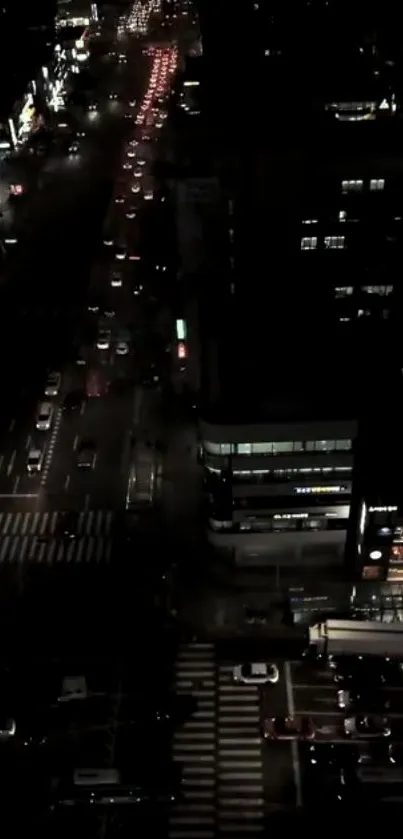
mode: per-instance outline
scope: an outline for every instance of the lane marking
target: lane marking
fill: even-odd
[[[20,480],[20,476],[17,476],[14,482],[13,489],[13,495],[16,495],[18,491],[18,488]]]
[[[296,791],[296,807],[302,807],[303,802],[302,797],[301,770],[299,756],[298,745],[296,741],[291,741],[291,751],[295,785]],[[286,693],[288,714],[291,718],[295,716],[295,705],[293,693],[293,687],[290,663],[287,661],[284,666]]]
[[[9,426],[9,431],[10,433],[14,430],[16,422],[16,420],[14,419],[12,419]]]
[[[7,469],[7,476],[11,476],[10,475],[13,469],[15,460],[16,458],[16,450],[14,450],[11,456]]]
[[[70,475],[67,475],[65,480],[64,487],[65,490],[69,490],[68,489],[70,482]]]

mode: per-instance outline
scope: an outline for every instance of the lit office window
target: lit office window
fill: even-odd
[[[370,191],[382,191],[384,188],[385,184],[385,180],[383,179],[377,178],[379,179],[371,179],[370,182]]]
[[[313,237],[303,237],[301,240],[301,250],[312,250],[317,248],[318,240],[319,239],[315,236],[311,236]]]
[[[348,297],[352,295],[354,290],[353,287],[349,286],[350,287],[335,287],[334,289],[335,297],[338,299]]]
[[[344,249],[345,245],[345,236],[326,236],[324,239],[325,249]]]
[[[368,294],[380,296],[387,296],[393,293],[393,285],[380,285],[378,286],[362,286],[362,291]]]
[[[342,193],[357,192],[361,191],[363,188],[363,180],[353,179],[348,180],[342,180]]]

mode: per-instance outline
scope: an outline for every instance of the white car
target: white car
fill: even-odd
[[[110,332],[102,328],[99,332],[96,345],[98,350],[105,350],[109,349],[110,345]]]
[[[391,736],[391,730],[388,719],[384,717],[364,715],[357,715],[344,718],[343,725],[345,735],[354,739],[362,739],[366,740]]]
[[[129,352],[129,347],[126,341],[121,341],[117,343],[116,348],[116,354],[122,356],[127,355]]]
[[[127,157],[131,159],[135,158],[136,157],[136,153],[134,149],[130,148],[127,152]]]
[[[61,383],[61,375],[58,371],[49,373],[45,387],[44,394],[49,397],[53,396],[57,396],[60,389]]]
[[[138,168],[134,170],[134,177],[136,178],[140,178],[143,176],[143,172],[141,168]]]
[[[154,194],[153,190],[149,189],[145,189],[147,190],[144,190],[144,200],[150,201],[148,200],[153,200],[154,196]]]
[[[30,475],[40,472],[42,468],[43,458],[43,451],[40,449],[33,448],[29,450],[27,460],[27,470]]]
[[[122,275],[119,273],[114,272],[111,277],[110,284],[112,288],[121,288],[123,284]]]
[[[251,663],[245,663],[240,665],[236,665],[233,670],[233,675],[234,681],[239,683],[261,685],[270,683],[271,684],[276,684],[279,680],[279,671],[277,665],[273,663],[259,662],[253,662]]]

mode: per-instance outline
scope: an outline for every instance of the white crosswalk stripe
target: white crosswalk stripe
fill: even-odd
[[[66,540],[58,530],[63,514],[56,512],[0,512],[0,564],[10,564],[26,562],[51,565],[60,563],[83,564],[104,564],[110,562],[112,551],[112,535],[113,511],[88,511],[79,514],[75,538]]]
[[[13,535],[40,536],[55,534],[64,514],[59,512],[0,512],[0,537]],[[77,525],[77,536],[107,537],[111,533],[114,515],[112,511],[94,510],[79,513]]]
[[[197,700],[197,709],[175,733],[173,744],[173,759],[181,764],[183,776],[183,795],[180,801],[172,807],[169,820],[169,839],[212,839],[216,835],[215,778],[216,746],[216,673],[214,644],[192,642],[180,646],[176,662],[175,689],[178,695],[193,695]]]
[[[233,680],[233,667],[229,665],[219,665],[218,671],[217,724],[217,836],[242,836],[242,839],[250,839],[264,833],[264,799],[263,766],[261,745],[259,695],[257,686],[235,684]]]

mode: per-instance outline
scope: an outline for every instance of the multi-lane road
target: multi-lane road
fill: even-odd
[[[156,371],[167,334],[166,323],[158,335],[158,300],[139,263],[142,227],[154,219],[144,185],[152,182],[152,175],[143,170],[143,196],[131,190],[137,164],[129,150],[142,162],[152,165],[154,144],[163,125],[156,113],[157,99],[166,98],[176,66],[175,47],[163,42],[149,48],[148,40],[128,30],[115,34],[115,40],[102,39],[106,52],[94,60],[93,73],[98,80],[96,113],[81,109],[77,122],[80,137],[78,154],[53,153],[42,166],[39,189],[29,190],[5,223],[18,240],[6,263],[7,274],[2,319],[3,356],[12,355],[12,362],[4,369],[4,427],[0,447],[0,493],[2,509],[16,513],[35,513],[66,509],[97,510],[121,509],[124,503],[133,430],[154,441],[166,436],[160,387],[146,392],[140,383],[152,373],[169,374],[169,362]],[[126,261],[111,263],[111,253],[101,249],[103,215],[114,183],[116,195],[124,194],[124,206],[111,206],[119,239],[128,249]],[[50,431],[45,432],[35,429],[35,412],[44,395],[45,368],[62,372],[62,386],[53,401],[54,415]],[[100,369],[104,382],[102,399],[82,399],[74,411],[62,412],[64,398],[71,392],[84,392],[88,368]],[[93,470],[77,470],[77,452],[83,439],[91,438],[97,445]],[[174,434],[174,459],[193,470],[194,440],[183,438],[180,444]],[[95,345],[104,309],[110,320],[111,344],[102,351]],[[32,447],[45,451],[41,472],[33,477],[27,474],[27,458]],[[173,468],[171,455],[168,459],[167,479],[163,493],[172,507]],[[113,287],[112,275],[118,271],[123,279],[121,287]],[[88,298],[97,300],[97,312],[88,312]],[[117,353],[118,341],[128,344],[128,354]],[[6,547],[1,553],[5,562],[12,559]],[[135,207],[135,218],[127,216],[128,205]],[[157,332],[153,345],[148,335]],[[87,275],[91,274],[89,298]],[[158,345],[158,358],[151,357]],[[135,150],[134,138],[142,144]]]

